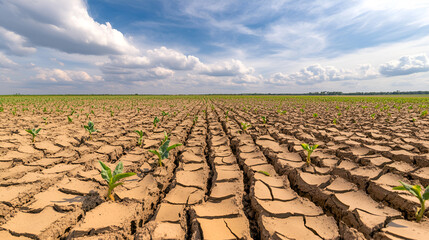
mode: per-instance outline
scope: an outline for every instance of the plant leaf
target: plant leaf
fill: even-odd
[[[120,173],[114,176],[112,180],[112,183],[114,183],[121,179],[135,175],[137,174],[133,172],[128,172],[126,173]]]
[[[107,181],[109,183],[110,183],[110,179],[108,175],[108,172],[104,169],[101,170],[101,175],[103,179]]]
[[[427,186],[424,192],[422,197],[423,197],[424,200],[429,200],[429,186]]]
[[[177,143],[177,144],[172,145],[167,148],[167,151],[169,151],[177,147],[183,145],[181,143]]]
[[[108,180],[109,182],[112,177],[111,170],[106,164],[105,164],[101,161],[98,162],[101,164],[101,165],[103,169],[104,170],[105,170],[108,175],[108,179],[110,180]]]
[[[419,197],[419,193],[418,195],[413,188],[413,186],[402,182],[403,181],[399,181],[406,189],[406,190],[412,194],[417,197]]]
[[[261,173],[267,176],[271,176],[270,175],[268,172],[260,170],[260,171],[257,172],[260,173]]]
[[[123,163],[121,162],[119,162],[116,167],[113,173],[113,176],[117,176],[115,175],[119,174],[123,172]]]
[[[159,159],[162,159],[161,154],[156,150],[147,150],[150,152],[156,155],[156,157],[157,155]]]
[[[119,183],[112,184],[108,187],[112,190],[116,187],[125,183],[121,182],[117,182]]]

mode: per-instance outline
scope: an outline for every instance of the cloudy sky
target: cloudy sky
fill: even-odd
[[[0,0],[0,94],[49,94],[104,93],[135,94],[262,93],[299,93],[319,91],[338,91],[349,92],[362,91],[429,90],[429,1],[380,0],[342,1],[322,0],[318,1],[280,0],[276,1],[244,0],[120,0]]]

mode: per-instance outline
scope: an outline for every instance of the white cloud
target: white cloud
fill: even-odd
[[[346,69],[339,69],[335,67],[331,66],[323,66],[319,64],[315,64],[302,69],[299,71],[291,74],[277,73],[273,74],[267,81],[268,83],[282,85],[288,84],[311,85],[324,82],[331,81],[360,80],[373,79],[379,75],[375,69],[369,64],[359,66],[358,68],[352,70]]]
[[[160,66],[171,69],[178,70],[192,70],[196,65],[200,63],[200,61],[197,57],[189,55],[187,56],[182,53],[165,47],[160,47],[162,48],[147,51],[147,56],[150,60],[151,66]]]
[[[0,53],[0,68],[10,68],[18,66],[19,65],[7,57],[1,52]]]
[[[248,74],[252,74],[254,73],[254,69],[250,67],[245,66],[241,61],[233,59],[232,60],[223,62],[219,63],[211,64],[205,65],[207,64],[202,64],[198,67],[200,67],[199,73],[204,75],[213,76],[239,76]]]
[[[34,53],[36,52],[36,48],[28,46],[29,45],[26,39],[25,39],[21,36],[13,32],[7,30],[0,26],[0,48],[6,49],[7,52],[14,55],[22,56]]]
[[[45,81],[57,83],[62,83],[85,82],[94,82],[103,81],[103,77],[96,75],[91,75],[84,71],[66,70],[56,69],[40,68],[36,68],[37,72],[38,72],[35,78],[35,79]]]
[[[109,22],[102,24],[98,23],[89,15],[86,3],[82,0],[59,0],[55,1],[45,0],[40,0],[36,3],[25,0],[9,0],[0,2],[0,25],[10,31],[16,34],[12,36],[18,46],[22,42],[24,38],[33,45],[52,48],[69,53],[91,54],[96,55],[130,53],[137,53],[138,49],[119,31],[113,28]],[[25,51],[32,51],[30,48]]]
[[[404,56],[397,60],[386,63],[381,65],[379,69],[380,73],[386,76],[390,76],[407,75],[420,72],[425,72],[429,71],[429,60],[426,54],[418,54],[420,55],[408,56]]]

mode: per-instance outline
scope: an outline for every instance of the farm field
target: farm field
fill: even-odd
[[[425,212],[422,220],[416,223],[416,213],[420,205],[419,200],[407,191],[393,190],[401,181],[413,185],[429,186],[429,97],[407,96],[236,96],[211,95],[203,96],[0,96],[0,239],[426,239],[429,234],[429,211]],[[121,161],[125,172],[137,173],[120,181],[124,183],[113,189],[114,201],[107,197],[108,186],[101,173],[100,160],[113,170]],[[158,156],[149,151],[160,147],[165,133],[169,135],[170,145],[181,143],[159,164]],[[310,156],[310,166],[306,164],[307,152],[302,148],[302,143],[319,145]],[[96,131],[90,134],[84,126],[93,121]],[[26,129],[42,129],[33,137]],[[140,145],[137,131],[141,131],[142,140]],[[154,127],[155,116],[159,121]]]

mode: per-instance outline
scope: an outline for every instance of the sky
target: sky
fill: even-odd
[[[314,0],[275,0],[271,1],[251,0],[86,0],[0,0],[0,94],[136,94],[283,93],[299,93],[327,91],[358,92],[381,91],[429,91],[429,0],[368,0],[354,1]]]

